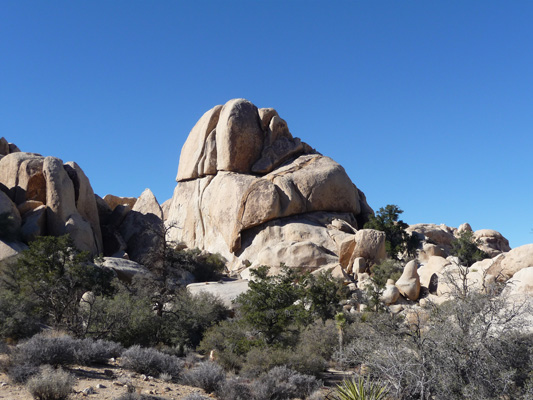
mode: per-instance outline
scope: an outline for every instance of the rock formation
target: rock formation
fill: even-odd
[[[187,246],[220,253],[229,260],[231,269],[237,270],[251,263],[255,265],[265,264],[276,266],[283,262],[289,266],[314,268],[338,262],[338,245],[350,234],[343,231],[345,225],[349,226],[352,232],[361,227],[372,210],[366,202],[365,196],[351,181],[342,167],[330,158],[321,155],[299,139],[292,136],[285,121],[272,109],[258,109],[246,99],[234,99],[221,106],[217,106],[206,112],[194,126],[182,148],[177,177],[178,184],[168,208],[168,239]],[[344,224],[333,224],[340,219]]]
[[[3,193],[0,199],[3,208],[8,200],[12,205],[10,214],[20,229],[16,237],[26,243],[41,235],[61,235],[69,233],[79,249],[88,251],[95,255],[103,252],[103,245],[95,197],[89,181],[79,166],[75,163],[63,163],[60,159],[52,157],[44,157],[38,154],[20,152],[16,146],[11,144],[5,145],[6,141],[2,138],[0,142],[0,153],[4,152],[3,156],[0,160],[0,189]],[[5,153],[7,147],[9,153]]]
[[[485,229],[474,231],[468,223],[464,223],[458,228],[449,227],[443,224],[439,225],[433,224],[419,224],[411,225],[405,230],[409,233],[417,236],[420,241],[418,253],[418,258],[422,261],[427,261],[433,256],[448,257],[452,246],[452,242],[458,238],[462,232],[468,231],[473,233],[474,239],[480,242],[479,248],[488,254],[491,258],[511,250],[508,240],[501,234],[495,230]]]

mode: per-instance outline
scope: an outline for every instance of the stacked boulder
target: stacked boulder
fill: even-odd
[[[10,221],[10,227],[13,231],[10,237],[11,241],[27,243],[42,235],[57,235],[70,234],[78,248],[96,255],[102,253],[103,245],[95,196],[89,181],[81,168],[74,162],[63,163],[60,159],[53,157],[44,157],[39,154],[20,152],[16,146],[9,144],[2,138],[0,142],[0,152],[4,152],[0,160],[0,204],[2,204],[1,214]]]
[[[166,224],[168,228],[168,239],[191,248],[198,248],[222,254],[229,262],[230,271],[238,271],[247,266],[268,265],[276,267],[282,262],[288,266],[316,269],[324,265],[338,265],[340,244],[362,227],[372,210],[368,205],[364,195],[351,181],[343,168],[333,160],[318,153],[299,139],[292,136],[285,121],[272,108],[260,109],[245,99],[234,99],[221,106],[216,106],[204,114],[191,131],[182,149],[178,168],[177,185],[170,203],[165,204]]]
[[[426,261],[433,256],[448,257],[450,253],[452,242],[458,238],[462,232],[468,231],[473,233],[473,237],[481,243],[479,247],[491,257],[495,257],[500,254],[511,250],[508,240],[500,233],[494,230],[484,229],[473,231],[469,223],[464,223],[458,228],[449,227],[443,224],[439,225],[433,224],[418,224],[412,225],[407,228],[408,233],[415,235],[419,238],[420,242],[418,253],[418,258],[422,261]]]

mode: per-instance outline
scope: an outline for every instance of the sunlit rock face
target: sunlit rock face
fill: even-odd
[[[351,181],[343,167],[330,158],[323,156],[290,133],[287,123],[272,108],[260,109],[245,99],[234,99],[221,106],[216,106],[204,114],[192,129],[182,149],[178,168],[177,185],[172,198],[165,211],[168,239],[186,246],[220,253],[228,259],[231,270],[236,271],[246,266],[264,264],[276,266],[282,263],[292,267],[305,267],[313,269],[338,262],[338,248],[343,239],[362,226],[372,212],[363,194]],[[353,232],[347,232],[346,223]]]

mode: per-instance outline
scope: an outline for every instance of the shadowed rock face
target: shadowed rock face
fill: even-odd
[[[253,253],[256,249],[269,257],[269,264],[275,266],[282,262],[295,267],[309,266],[316,269],[319,265],[338,261],[338,239],[346,234],[332,224],[333,219],[342,219],[354,228],[360,228],[372,211],[364,196],[351,181],[342,167],[330,158],[320,155],[305,143],[291,135],[287,124],[274,109],[259,109],[245,99],[234,99],[222,106],[217,106],[206,112],[192,129],[181,151],[177,177],[178,184],[167,210],[168,239],[193,247],[220,253],[229,259],[234,270],[240,269],[242,262],[254,264]],[[301,223],[304,216],[312,216],[306,222]]]

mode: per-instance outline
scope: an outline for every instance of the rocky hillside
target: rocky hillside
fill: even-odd
[[[331,269],[335,275],[363,282],[367,267],[385,258],[385,233],[362,227],[374,210],[367,204],[364,193],[350,180],[342,166],[292,135],[286,123],[273,108],[258,108],[245,99],[234,99],[208,110],[192,129],[181,151],[174,195],[161,206],[148,188],[138,199],[120,197],[109,194],[102,198],[94,194],[89,179],[75,162],[64,163],[58,158],[21,152],[16,145],[0,138],[0,214],[3,219],[3,230],[0,242],[0,259],[12,258],[38,236],[70,234],[79,249],[106,256],[106,264],[128,275],[150,263],[166,241],[182,247],[195,248],[223,255],[231,275],[249,278],[249,269],[262,265],[273,266],[273,273],[281,264],[310,270]],[[430,224],[416,224],[406,230],[421,241],[416,255],[421,268],[406,268],[404,280],[415,280],[417,289],[403,296],[412,300],[418,299],[420,287],[432,288],[431,294],[440,293],[431,284],[442,271],[457,264],[450,256],[452,242],[471,228],[467,223],[458,228]],[[509,280],[520,270],[533,268],[533,251],[528,245],[511,251],[508,241],[498,232],[486,229],[472,232],[490,258],[475,269],[481,273],[488,271],[492,279]]]

